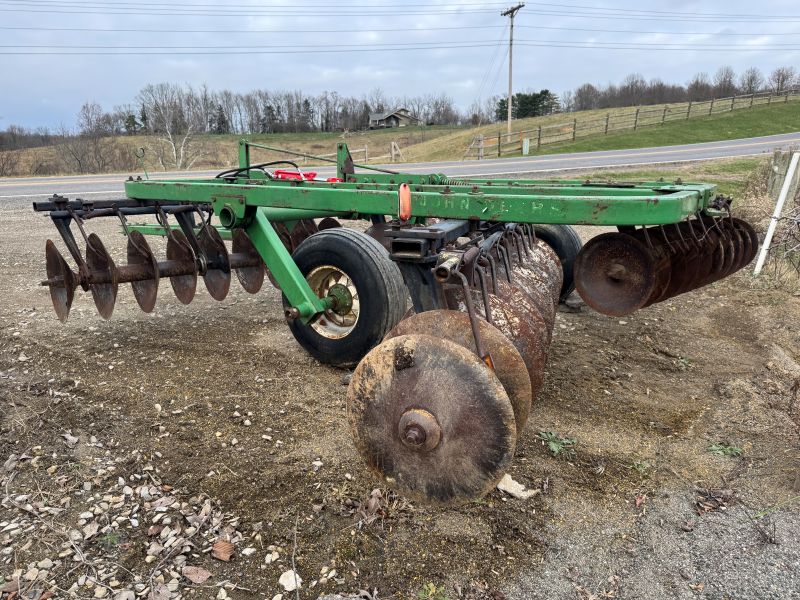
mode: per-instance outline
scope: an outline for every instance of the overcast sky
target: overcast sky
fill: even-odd
[[[499,13],[513,4],[493,1],[349,0],[327,3],[322,0],[217,0],[178,0],[174,3],[143,0],[0,0],[0,129],[14,123],[28,126],[72,124],[82,102],[93,99],[107,109],[132,101],[143,84],[166,81],[180,82],[244,92],[254,88],[302,90],[310,94],[328,90],[358,96],[379,86],[389,97],[446,91],[465,110],[473,101],[506,91],[508,20]],[[514,90],[550,88],[559,94],[584,82],[615,83],[631,72],[671,82],[685,82],[697,71],[714,72],[721,65],[731,65],[738,73],[753,65],[767,72],[783,64],[800,68],[800,6],[796,0],[749,2],[742,0],[695,2],[677,0],[656,2],[571,0],[569,4],[527,2],[515,18]]]

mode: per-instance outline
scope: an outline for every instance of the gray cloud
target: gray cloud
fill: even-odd
[[[483,98],[506,91],[506,65],[499,59],[487,74],[495,47],[478,47],[480,42],[500,42],[507,20],[499,14],[504,5],[468,3],[455,13],[457,2],[415,0],[406,6],[400,0],[383,0],[379,5],[362,0],[326,5],[319,0],[292,3],[293,16],[224,16],[228,14],[287,6],[289,0],[220,2],[213,16],[74,14],[6,11],[12,9],[81,11],[97,3],[81,0],[0,0],[0,27],[192,30],[212,30],[216,33],[57,31],[1,29],[0,70],[0,128],[14,123],[28,126],[70,124],[83,101],[94,100],[107,109],[132,100],[144,84],[165,81],[207,85],[213,89],[301,89],[311,94],[331,89],[347,95],[362,95],[379,86],[389,97],[446,91],[465,110],[477,97],[483,81]],[[619,3],[572,0],[572,4],[606,8],[683,13],[663,16],[682,20],[661,20],[652,14],[640,21],[634,12],[619,12],[611,19],[585,15],[589,9],[529,3],[516,18],[514,66],[515,90],[546,87],[561,93],[584,82],[606,83],[620,80],[630,72],[682,83],[698,71],[714,72],[721,65],[731,65],[738,73],[753,65],[767,72],[782,64],[800,66],[800,10],[795,1],[783,0],[754,4],[742,1],[686,2]],[[328,51],[307,54],[179,55],[166,50],[150,56],[110,55],[114,47],[135,46],[148,53],[155,46],[275,46],[289,50],[324,44]],[[399,44],[456,42],[467,47],[401,51],[336,52],[341,44]],[[689,51],[631,49],[548,47],[547,42],[613,44],[680,44],[698,47]],[[47,56],[9,55],[23,45],[100,46],[97,55],[67,55],[68,48]],[[173,12],[204,10],[180,5],[201,5],[210,0],[181,0],[177,5],[152,1],[148,4],[120,3],[115,10],[137,12],[172,7]],[[377,15],[389,11],[380,5],[404,6],[400,11],[447,11],[453,14]],[[753,23],[736,15],[753,14],[796,16]],[[643,31],[664,33],[613,33],[532,28],[537,27]],[[280,30],[273,33],[224,33],[220,30]],[[296,30],[333,30],[329,33],[299,33]],[[729,18],[698,15],[725,12]],[[747,36],[722,35],[739,32]]]

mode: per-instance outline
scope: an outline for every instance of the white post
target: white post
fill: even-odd
[[[771,219],[764,241],[762,245],[754,271],[754,276],[758,276],[763,268],[771,243],[778,222],[785,202],[788,196],[800,158],[800,152],[795,152],[792,157],[783,185],[781,189],[774,213]]]

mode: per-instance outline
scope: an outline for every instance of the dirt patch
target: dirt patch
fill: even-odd
[[[346,372],[318,365],[295,344],[283,321],[278,293],[268,288],[253,297],[236,288],[223,303],[215,303],[202,289],[190,307],[180,306],[163,284],[155,314],[140,314],[129,289],[123,289],[112,320],[101,321],[87,295],[79,294],[67,325],[52,316],[48,294],[42,287],[44,239],[55,232],[21,204],[11,206],[0,225],[0,395],[3,405],[0,446],[0,588],[20,575],[28,589],[72,590],[79,598],[129,589],[144,598],[161,584],[186,597],[269,598],[284,592],[278,577],[293,567],[302,578],[301,598],[377,589],[381,597],[551,597],[791,597],[798,588],[798,402],[792,399],[800,358],[800,298],[781,291],[750,290],[744,275],[617,320],[586,311],[559,313],[544,388],[535,404],[510,472],[517,481],[543,492],[524,502],[495,491],[482,501],[446,511],[413,504],[387,491],[365,471],[351,444],[344,411]],[[208,500],[211,516],[191,539],[183,561],[148,562],[152,522],[119,517],[136,503],[148,517],[165,494],[174,502],[166,512],[183,537]],[[698,516],[695,510],[696,489],[735,489],[731,506]],[[537,434],[542,430],[577,440],[573,451],[554,457]],[[123,256],[123,239],[113,224],[93,224],[114,254]],[[223,536],[236,547],[230,563],[211,558],[211,544]],[[192,583],[181,571],[187,565],[205,568],[212,576],[202,584]],[[71,541],[70,531],[98,522],[98,535]],[[713,443],[741,449],[741,456],[718,456],[708,450]]]

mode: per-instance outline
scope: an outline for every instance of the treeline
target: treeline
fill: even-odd
[[[245,93],[237,93],[229,90],[213,91],[204,85],[198,88],[167,83],[144,86],[132,103],[117,107],[112,112],[104,112],[94,103],[85,104],[78,117],[78,133],[91,133],[99,129],[108,135],[156,133],[167,127],[177,130],[191,129],[196,133],[219,134],[324,132],[359,130],[368,128],[370,115],[405,106],[425,124],[456,125],[462,118],[452,98],[444,94],[429,94],[422,96],[396,98],[388,97],[379,89],[373,90],[369,95],[359,98],[326,91],[318,95],[309,95],[299,91],[281,91],[257,90]]]
[[[537,92],[522,92],[514,94],[512,98],[512,119],[518,119],[548,115],[561,111],[559,99],[554,93],[546,89]],[[507,119],[508,103],[506,98],[500,98],[496,100],[497,105],[494,116],[496,121],[503,121]]]
[[[703,101],[743,94],[750,94],[766,91],[776,93],[800,86],[800,74],[791,66],[777,68],[765,76],[758,68],[752,67],[738,75],[730,66],[723,66],[712,77],[705,73],[698,73],[684,85],[667,83],[657,78],[648,81],[639,74],[630,74],[619,84],[610,84],[605,86],[586,83],[571,91],[561,94],[561,108],[566,111],[573,111],[695,101]]]

